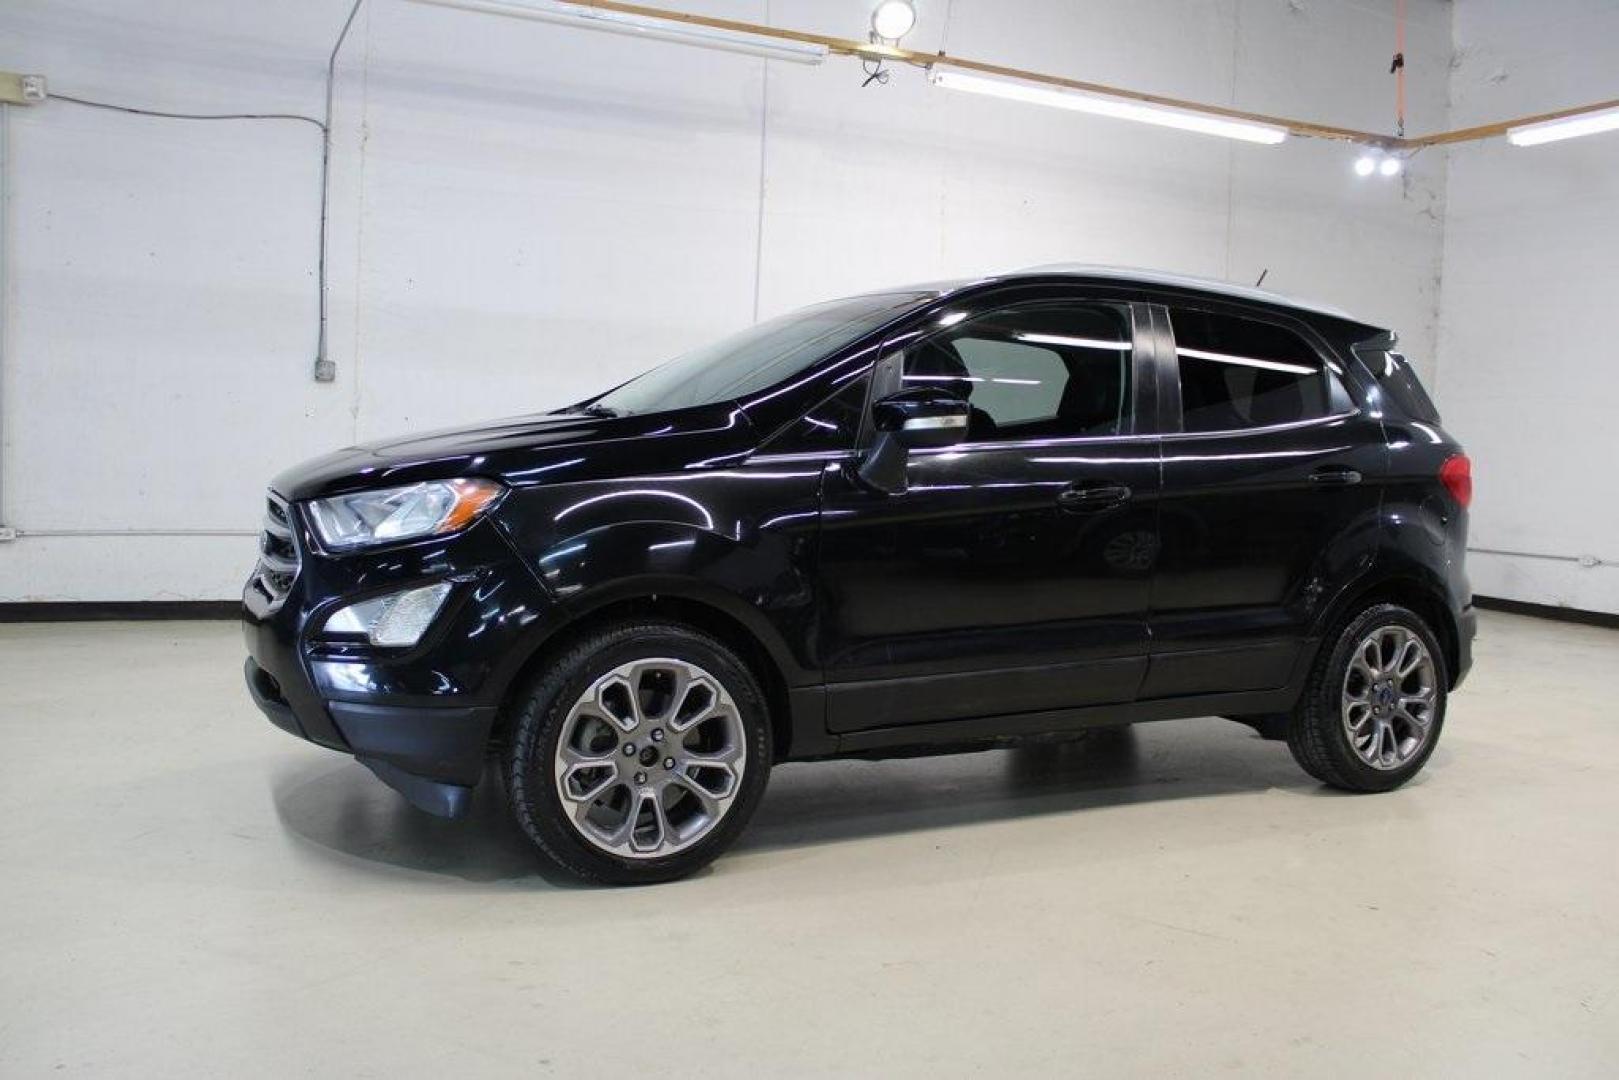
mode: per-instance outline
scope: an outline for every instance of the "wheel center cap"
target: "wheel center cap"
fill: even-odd
[[[660,752],[656,747],[648,746],[640,750],[638,758],[641,765],[649,767],[653,765],[659,760]]]
[[[1395,698],[1395,692],[1391,682],[1379,682],[1374,688],[1372,694],[1373,702],[1379,710],[1385,710],[1393,706]]]

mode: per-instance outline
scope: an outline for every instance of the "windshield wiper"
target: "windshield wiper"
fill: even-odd
[[[593,403],[578,408],[574,411],[588,415],[606,418],[616,418],[626,414],[609,406]]]

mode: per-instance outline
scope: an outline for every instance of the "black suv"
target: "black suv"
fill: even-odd
[[[1471,469],[1387,330],[1257,290],[1143,272],[1064,267],[854,297],[806,308],[670,362],[593,399],[556,412],[351,448],[295,468],[272,481],[259,563],[244,592],[248,687],[275,725],[358,759],[422,810],[454,817],[496,751],[515,818],[549,861],[581,878],[617,884],[671,879],[707,863],[735,838],[760,800],[773,762],[967,748],[1146,720],[1222,714],[1284,741],[1311,776],[1349,791],[1392,790],[1421,769],[1440,736],[1447,696],[1467,671],[1475,622],[1463,562]]]

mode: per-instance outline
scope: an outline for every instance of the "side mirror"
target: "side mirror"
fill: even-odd
[[[906,487],[906,465],[910,449],[941,448],[962,442],[967,436],[971,409],[965,400],[931,390],[911,390],[897,393],[877,402],[872,410],[877,439],[857,470],[857,479],[870,488],[890,494],[902,493]]]
[[[903,391],[877,402],[874,408],[875,427],[880,437],[885,434],[891,435],[906,449],[940,448],[958,443],[965,439],[970,421],[970,407],[966,400],[929,391]]]

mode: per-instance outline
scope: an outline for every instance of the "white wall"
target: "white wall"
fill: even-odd
[[[1450,163],[1437,398],[1447,427],[1463,439],[1474,462],[1475,496],[1469,566],[1478,594],[1619,613],[1619,424],[1619,352],[1613,318],[1619,295],[1619,134],[1527,148],[1493,140],[1453,149]],[[1613,98],[1619,66],[1619,3],[1588,0],[1532,5],[1510,0],[1471,0],[1456,5],[1454,32],[1458,59],[1451,82],[1453,123],[1464,126]]]
[[[318,133],[300,123],[171,121],[97,112],[58,102],[12,111],[3,412],[4,522],[25,535],[0,547],[0,600],[230,598],[248,571],[264,482],[283,465],[359,438],[559,405],[694,344],[790,306],[873,287],[1071,259],[1138,264],[1251,281],[1268,266],[1267,286],[1331,301],[1402,330],[1419,364],[1435,354],[1445,156],[1424,154],[1400,183],[1357,181],[1346,147],[1297,139],[1277,149],[1243,145],[939,91],[911,68],[865,90],[852,60],[802,67],[382,0],[367,0],[340,62],[333,177],[331,350],[338,381],[312,383]],[[1392,5],[1373,0],[1133,0],[924,0],[912,45],[1349,126],[1387,129],[1391,110]],[[0,6],[0,68],[45,72],[58,92],[180,110],[320,111],[324,61],[347,0],[132,5],[114,0],[11,0]],[[1411,124],[1421,131],[1445,126],[1451,6],[1429,0],[1410,4]],[[852,36],[865,28],[870,0],[682,0],[692,10]]]

